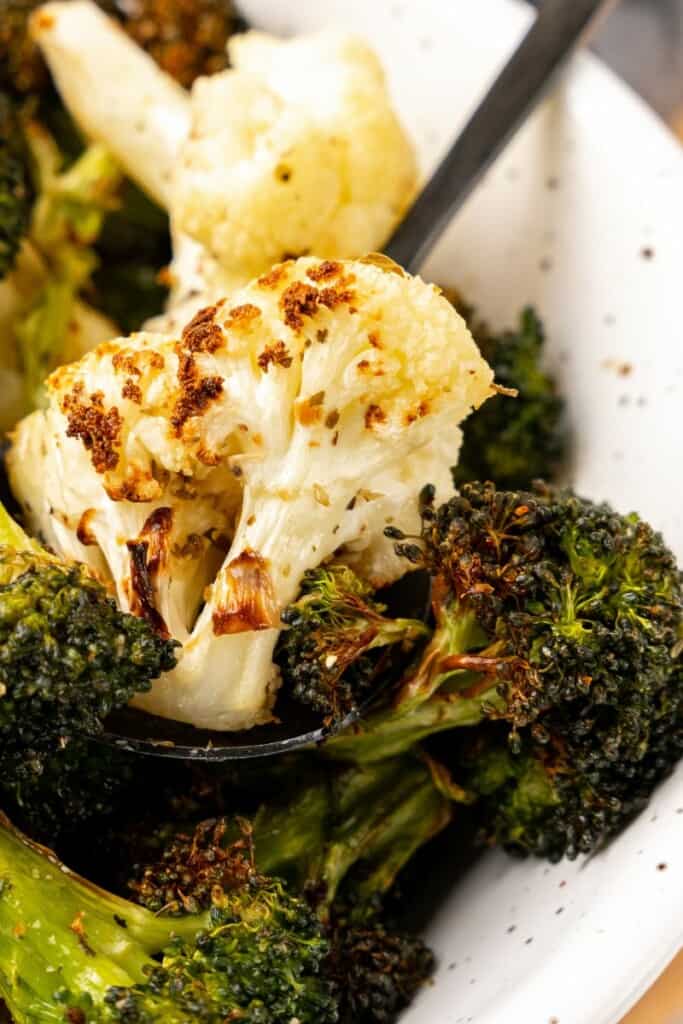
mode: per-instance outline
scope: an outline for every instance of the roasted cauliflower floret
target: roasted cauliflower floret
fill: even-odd
[[[32,19],[32,31],[70,113],[88,139],[104,140],[123,169],[170,212],[174,239],[173,301],[183,302],[197,290],[210,301],[264,272],[278,260],[314,253],[327,258],[353,258],[382,247],[412,199],[418,182],[413,149],[394,112],[381,66],[373,51],[361,40],[335,29],[284,41],[257,31],[233,36],[229,43],[230,69],[197,80],[191,92],[184,90],[89,0],[43,4]]]
[[[492,376],[461,318],[437,290],[379,257],[352,263],[301,259],[280,264],[231,298],[199,312],[178,336],[141,334],[108,343],[50,377],[49,407],[19,424],[9,458],[12,485],[32,528],[60,554],[81,558],[114,580],[122,607],[137,612],[184,645],[179,665],[137,702],[151,711],[202,726],[235,729],[268,720],[277,683],[272,657],[283,608],[296,597],[303,574],[347,544],[383,530],[395,508],[412,506],[425,479],[410,471],[411,462],[432,466],[436,438],[453,441],[447,464],[456,462],[460,421],[492,392]]]
[[[172,204],[180,228],[203,243],[224,270],[251,276],[285,256],[311,253],[333,258],[352,258],[382,246],[415,193],[417,171],[412,148],[393,111],[382,69],[373,51],[359,39],[333,30],[283,41],[256,31],[236,36],[228,44],[233,69],[198,81],[193,90],[190,134],[181,149]]]

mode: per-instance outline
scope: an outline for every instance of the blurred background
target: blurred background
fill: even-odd
[[[618,74],[628,81],[683,138],[683,0],[622,0],[597,34],[593,48]],[[540,0],[533,0],[538,7]]]

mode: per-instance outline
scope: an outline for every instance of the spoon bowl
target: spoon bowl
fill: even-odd
[[[202,729],[149,714],[131,707],[114,712],[105,723],[105,731],[97,740],[131,753],[188,760],[219,762],[277,755],[322,742],[330,736],[344,729],[367,713],[381,695],[399,679],[407,667],[411,656],[399,651],[392,651],[375,687],[374,693],[355,710],[342,719],[330,724],[324,722],[321,714],[293,700],[286,694],[279,694],[274,710],[275,722],[241,731],[229,732]],[[427,620],[431,612],[431,579],[425,571],[417,570],[407,574],[398,581],[379,593],[391,616]]]

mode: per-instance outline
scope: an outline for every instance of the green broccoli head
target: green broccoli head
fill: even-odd
[[[14,794],[14,801],[27,809],[36,800],[35,812],[48,797],[50,779],[56,791],[63,783],[62,799],[72,792],[75,805],[81,801],[70,783],[79,779],[90,755],[85,747],[68,748],[73,739],[102,732],[104,718],[115,708],[126,705],[134,694],[149,689],[152,680],[175,664],[174,642],[155,634],[144,620],[120,611],[102,583],[95,579],[84,566],[59,562],[30,540],[0,505],[0,774],[2,790]]]
[[[407,651],[429,632],[423,622],[407,619],[394,619],[386,615],[387,608],[375,596],[373,587],[343,564],[329,563],[305,574],[299,599],[284,611],[282,618],[287,628],[282,632],[275,658],[281,669],[284,688],[297,700],[309,705],[336,721],[354,711],[371,693],[383,666],[383,656],[397,646]]]
[[[14,104],[6,93],[0,92],[0,281],[12,270],[21,244],[27,233],[30,224],[33,195],[28,154]]]
[[[283,884],[249,870],[246,882],[231,890],[214,889],[209,910],[179,918],[163,918],[96,887],[67,870],[49,852],[21,837],[4,818],[0,824],[0,992],[17,1024],[46,1024],[66,1019],[74,1024],[101,1024],[118,1021],[127,1024],[180,1024],[189,1020],[210,1024],[239,1020],[251,1024],[281,1024],[297,1019],[303,1024],[333,1024],[338,1018],[333,982],[322,971],[330,947],[322,925],[303,899],[289,893]],[[30,927],[38,919],[42,927]]]
[[[436,630],[418,669],[405,681],[396,709],[377,713],[361,731],[331,740],[326,748],[333,756],[371,758],[397,752],[415,741],[459,725],[480,726],[458,760],[459,780],[488,807],[493,835],[501,843],[554,858],[591,851],[603,837],[616,831],[645,801],[655,785],[673,766],[682,750],[680,670],[676,667],[682,619],[681,574],[661,537],[635,516],[618,515],[611,508],[541,486],[531,492],[498,491],[492,484],[465,484],[461,495],[437,509],[424,507],[424,559],[432,573]],[[398,547],[416,559],[414,543]]]
[[[458,464],[452,471],[456,488],[467,481],[492,480],[501,488],[527,487],[536,478],[551,479],[566,453],[567,435],[564,419],[564,401],[558,396],[553,378],[541,367],[545,338],[542,324],[533,309],[527,308],[521,313],[518,328],[494,336],[484,325],[475,323],[471,326],[481,352],[494,371],[497,385],[518,391],[517,397],[500,394],[487,402],[464,423],[463,441]]]

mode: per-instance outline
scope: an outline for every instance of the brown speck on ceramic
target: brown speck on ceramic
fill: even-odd
[[[549,1020],[548,1024],[559,1024],[559,1018],[552,1016]]]
[[[645,261],[650,261],[654,258],[655,254],[654,249],[650,246],[644,246],[641,250],[641,256]]]
[[[512,924],[507,928],[507,932],[508,934],[512,934],[516,929],[516,925]]]
[[[562,888],[566,886],[566,880],[562,880],[559,884],[559,887]]]
[[[533,941],[533,937],[528,937],[525,941],[525,945],[530,945]]]
[[[560,182],[558,177],[554,176],[549,176],[546,181],[546,186],[549,191],[556,191],[559,187]]]
[[[555,912],[556,916],[557,916],[561,915],[564,911],[565,908],[562,906],[557,908]]]
[[[661,872],[666,870],[668,866],[666,862],[662,862],[657,865],[657,871]]]
[[[546,256],[541,259],[539,263],[539,269],[543,272],[548,272],[553,268],[553,263],[551,259]]]

